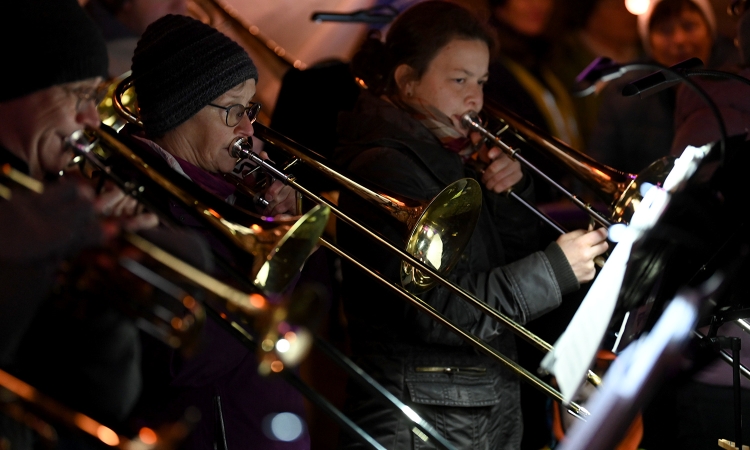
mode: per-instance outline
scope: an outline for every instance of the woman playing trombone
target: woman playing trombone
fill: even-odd
[[[143,127],[127,126],[120,132],[128,143],[159,156],[175,171],[224,201],[231,202],[235,199],[235,186],[220,175],[232,172],[239,158],[230,154],[232,144],[239,139],[249,139],[253,134],[253,127],[260,105],[253,102],[258,74],[254,63],[242,47],[212,27],[187,16],[167,15],[152,23],[143,34],[133,55],[132,74]],[[190,360],[173,355],[156,361],[169,363],[169,388],[161,387],[160,394],[168,393],[167,399],[148,406],[151,411],[160,410],[158,421],[191,405],[199,407],[202,418],[182,448],[191,449],[219,448],[238,449],[246,448],[301,449],[309,447],[309,439],[303,427],[292,442],[283,442],[263,433],[263,422],[272,419],[276,413],[289,412],[303,417],[304,411],[301,396],[282,380],[267,379],[259,375],[256,355],[212,321],[207,321],[204,348]],[[263,191],[267,205],[260,206],[258,212],[268,215],[290,213],[296,205],[295,192],[276,181]],[[202,226],[187,211],[168,200],[162,207],[174,217],[174,222],[191,227]]]
[[[353,72],[366,86],[354,111],[339,116],[340,145],[335,157],[345,168],[386,190],[417,200],[429,200],[450,183],[465,177],[474,177],[483,184],[483,203],[478,226],[449,279],[522,324],[557,307],[565,295],[595,276],[593,258],[607,250],[605,230],[569,232],[537,252],[535,218],[500,194],[511,188],[527,199],[532,193],[531,179],[523,173],[518,163],[503,155],[499,149],[482,149],[480,155],[486,166],[480,173],[464,164],[474,152],[475,142],[458,120],[467,110],[481,111],[483,103],[482,86],[487,81],[490,56],[495,41],[471,13],[451,2],[427,1],[408,9],[393,23],[384,42],[371,36],[352,60]],[[522,425],[517,377],[489,358],[481,355],[449,331],[407,305],[353,269],[345,266],[343,292],[356,361],[387,388],[423,416],[459,448],[519,449]],[[350,389],[347,409],[359,424],[388,449],[422,448],[423,442],[395,413],[388,412],[364,393]],[[434,288],[421,297],[465,330],[485,340],[508,357],[515,358],[514,337],[498,323],[480,313],[442,287]],[[401,261],[344,227],[338,227],[339,244],[382,273],[396,277]],[[403,240],[399,225],[375,213],[359,199],[343,191],[340,205],[356,212],[355,216],[395,241]]]

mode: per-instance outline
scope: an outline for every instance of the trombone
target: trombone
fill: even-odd
[[[139,155],[121,142],[115,134],[105,128],[97,129],[89,128],[75,132],[65,141],[73,150],[96,168],[111,178],[128,194],[153,207],[152,195],[173,200],[188,210],[192,215],[218,234],[242,262],[250,258],[252,266],[250,273],[254,286],[267,293],[282,292],[301,267],[323,231],[330,211],[324,206],[314,208],[297,221],[278,221],[268,217],[254,216],[217,200],[214,196],[197,187],[190,181],[174,174],[157,170],[160,161],[149,161],[146,155]],[[161,212],[157,207],[154,212]]]
[[[477,132],[491,145],[497,147],[548,182],[581,209],[587,213],[593,221],[608,229],[614,222],[628,223],[643,196],[640,189],[644,184],[661,185],[674,166],[675,157],[664,157],[654,162],[638,174],[625,173],[602,164],[562,142],[491,99],[485,99],[483,111],[489,118],[498,121],[499,129],[494,133],[481,123],[478,113],[465,113],[460,120],[466,128]],[[503,134],[507,134],[565,167],[607,204],[611,214],[607,218],[540,170],[520,154],[520,149],[513,147],[502,140]],[[534,212],[559,232],[566,233],[560,226],[517,196],[513,196]]]
[[[124,287],[115,291],[116,307],[134,320],[139,327],[175,348],[189,346],[195,341],[205,319],[205,309],[213,313],[216,302],[221,310],[240,317],[242,324],[232,321],[225,312],[218,313],[223,323],[259,344],[256,348],[260,362],[259,371],[265,374],[297,366],[311,348],[312,334],[292,318],[311,314],[309,308],[285,301],[271,304],[260,292],[246,293],[225,284],[158,247],[146,238],[132,233],[124,233],[110,246],[88,258],[94,250],[86,251],[63,269],[57,291],[59,296],[71,295],[78,298],[82,292],[97,297],[115,275]],[[107,446],[125,449],[174,449],[187,434],[196,418],[189,414],[179,421],[156,430],[143,427],[135,438],[120,435],[108,427],[41,394],[34,387],[0,370],[0,413],[5,413],[12,419],[28,425],[45,440],[54,443],[57,437],[54,427],[36,418],[36,411],[60,425],[96,439]],[[0,183],[8,190],[7,201],[13,201],[11,184],[42,195],[45,186],[6,164],[0,168]],[[162,269],[166,269],[174,276],[207,294],[207,298],[200,302],[162,274]],[[154,298],[157,291],[165,293],[172,303],[159,305]],[[247,332],[243,324],[251,324],[253,335]],[[27,404],[35,413],[29,414]],[[180,315],[176,309],[187,311]]]
[[[363,270],[401,296],[492,358],[507,366],[522,378],[560,403],[565,403],[560,392],[473,335],[464,331],[415,294],[426,291],[437,282],[503,324],[541,350],[547,352],[552,351],[552,346],[506,316],[457,285],[443,278],[446,272],[458,260],[476,222],[481,206],[481,189],[475,180],[463,179],[449,186],[427,205],[415,205],[413,201],[399,199],[392,195],[378,193],[361,182],[340,172],[325,162],[323,157],[263,125],[256,122],[254,126],[256,137],[283,150],[367,200],[378,205],[394,217],[411,226],[407,249],[403,250],[345,213],[330,201],[317,195],[252,152],[250,142],[236,141],[232,150],[235,157],[247,158],[319,205],[325,205],[340,219],[383,245],[402,259],[400,285],[390,282],[322,237],[320,243]],[[132,123],[139,124],[139,118],[124,106],[119,97],[132,85],[132,79],[125,79],[118,84],[113,101],[115,111]],[[572,402],[567,405],[579,418],[589,414],[582,406]],[[429,255],[438,241],[444,250],[438,257]],[[588,380],[597,386],[600,382],[600,378],[590,371]]]

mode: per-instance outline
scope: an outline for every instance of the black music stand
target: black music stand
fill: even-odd
[[[720,280],[721,275],[716,275],[696,289],[683,290],[668,305],[651,331],[627,347],[613,363],[603,381],[601,389],[594,395],[588,406],[591,415],[586,422],[579,422],[574,425],[558,450],[605,450],[615,448],[626,432],[637,414],[650,399],[663,380],[678,370],[685,349],[691,338],[703,304],[723,284]]]

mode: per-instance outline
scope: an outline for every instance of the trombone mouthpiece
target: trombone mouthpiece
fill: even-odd
[[[469,128],[475,128],[480,125],[479,117],[477,112],[472,111],[468,111],[461,116],[461,122],[464,127]]]
[[[251,140],[247,138],[236,138],[230,146],[228,150],[230,155],[235,158],[241,159],[245,159],[249,157],[249,153],[252,151],[253,145]]]
[[[84,130],[76,130],[68,136],[65,140],[65,145],[72,149],[76,154],[84,154],[89,152],[96,142],[97,138],[87,135]]]

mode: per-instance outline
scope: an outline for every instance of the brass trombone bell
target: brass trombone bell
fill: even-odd
[[[364,199],[373,203],[390,215],[406,225],[409,231],[405,252],[441,275],[446,275],[459,259],[473,232],[481,211],[482,195],[481,188],[475,180],[468,178],[461,179],[451,184],[428,202],[421,202],[378,191],[361,180],[357,180],[332,167],[323,157],[265,126],[255,122],[255,137],[279,148]],[[329,204],[337,217],[361,230],[360,224],[324,199],[306,189],[291,176],[281,172],[251,152],[247,152],[247,157],[279,179],[296,189],[317,203]],[[427,291],[435,285],[435,277],[407,262],[403,261],[401,267],[401,283],[408,291],[416,294]]]

